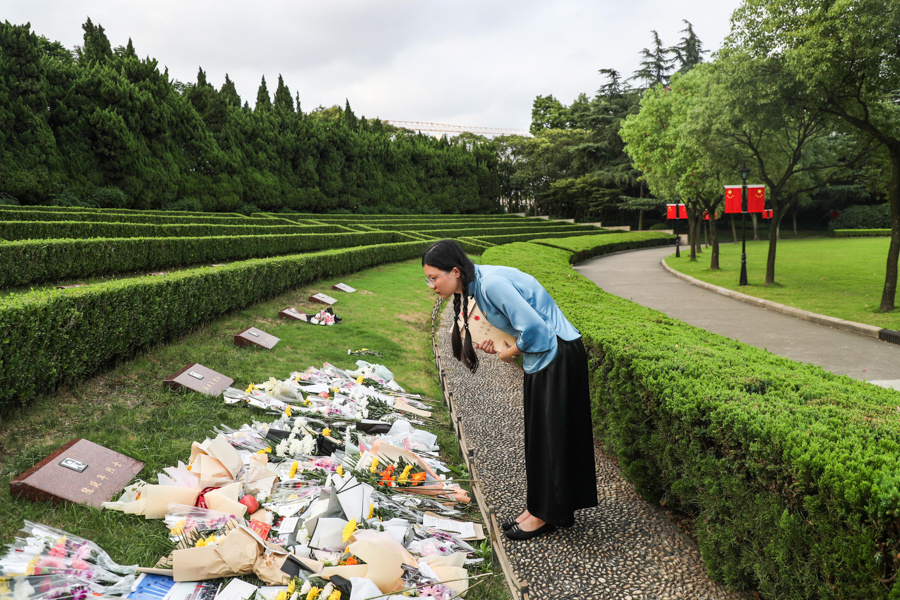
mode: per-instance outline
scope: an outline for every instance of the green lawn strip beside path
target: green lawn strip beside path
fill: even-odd
[[[615,252],[651,247],[656,247],[674,243],[675,235],[656,231],[624,232],[617,230],[604,231],[601,235],[588,235],[558,239],[535,239],[530,242],[546,246],[566,250],[572,253],[568,261],[573,264],[586,260],[592,257],[608,254]]]
[[[667,265],[680,272],[700,280],[728,289],[781,304],[825,315],[894,330],[900,329],[900,311],[884,313],[878,311],[885,275],[885,265],[889,242],[888,238],[859,238],[847,239],[820,238],[801,240],[781,240],[778,244],[774,286],[764,286],[768,242],[747,242],[747,268],[749,285],[739,287],[741,244],[720,244],[720,271],[709,270],[709,250],[705,249],[696,262],[689,261],[689,252],[683,248],[680,260],[671,255],[665,259]]]
[[[329,362],[341,368],[355,368],[356,357],[346,355],[348,350],[366,348],[383,353],[385,358],[362,357],[387,366],[406,390],[439,400],[442,396],[430,342],[430,315],[435,297],[424,283],[419,259],[375,267],[338,278],[320,281],[218,319],[171,344],[157,347],[99,376],[35,398],[28,406],[5,413],[0,419],[0,546],[10,542],[24,519],[45,523],[98,542],[118,563],[151,566],[172,548],[162,521],[77,505],[62,505],[13,499],[9,493],[9,482],[71,438],[85,438],[146,463],[139,477],[154,484],[159,470],[188,459],[191,441],[202,441],[220,424],[236,427],[254,420],[271,421],[272,416],[245,406],[227,406],[221,397],[164,390],[162,380],[193,361],[234,378],[234,386],[242,388],[274,377],[284,379],[292,371]],[[306,301],[314,292],[324,292],[339,299],[333,310],[344,320],[336,326],[314,326],[279,318],[276,313],[289,305],[311,314],[325,306]],[[428,427],[438,438],[443,458],[451,465],[463,465],[447,410],[440,400],[430,406],[441,427]],[[236,347],[232,336],[251,325],[282,339],[272,350]],[[499,600],[509,597],[501,574],[471,591],[466,598]],[[348,294],[330,289],[339,280],[359,290]],[[473,500],[466,518],[481,520]]]

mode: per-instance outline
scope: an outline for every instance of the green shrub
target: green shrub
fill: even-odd
[[[136,352],[183,335],[195,327],[230,311],[250,305],[318,279],[345,274],[379,264],[419,257],[428,245],[423,242],[406,242],[327,251],[318,253],[246,261],[215,268],[207,267],[183,271],[165,276],[135,278],[64,290],[41,291],[5,297],[0,303],[0,409],[23,403],[65,381],[83,379],[120,360],[133,356]]]
[[[22,210],[27,207],[0,207],[0,219],[11,221],[59,221],[102,222],[114,223],[119,222],[154,224],[224,224],[241,225],[276,224],[291,225],[296,223],[282,219],[271,219],[265,220],[237,215],[216,215],[212,214],[205,216],[171,213],[143,214],[125,213],[118,211],[101,211],[97,210],[65,211]]]
[[[672,234],[653,232],[626,232],[619,230],[611,230],[605,233],[617,232],[617,236],[596,235],[549,239],[536,239],[530,241],[533,243],[562,249],[572,253],[569,259],[572,264],[578,263],[593,257],[626,250],[669,245],[674,242],[676,236]]]
[[[851,206],[841,212],[837,218],[829,221],[828,228],[831,231],[841,229],[891,229],[891,222],[890,207],[888,203],[878,205],[865,205]]]
[[[674,228],[671,225],[663,222],[664,223],[658,223],[651,225],[648,229],[649,231],[666,230],[670,230]]]
[[[691,513],[705,565],[711,576],[733,588],[759,590],[764,597],[792,599],[821,598],[835,599],[894,598],[900,589],[894,580],[900,549],[900,424],[897,413],[899,393],[783,358],[677,321],[660,313],[606,293],[569,267],[569,252],[532,243],[493,247],[484,253],[482,263],[515,266],[535,276],[549,291],[576,328],[582,333],[592,371],[592,405],[595,429],[607,452],[617,457],[620,469],[645,498]]]
[[[0,221],[0,239],[15,240],[110,238],[135,237],[202,237],[221,236],[345,232],[350,230],[337,225],[309,226],[300,226],[287,223],[283,225],[242,224],[238,225],[203,224],[160,224],[56,221],[52,222],[32,221]]]
[[[888,237],[892,235],[892,230],[888,228],[889,229],[837,229],[832,231],[832,235],[835,237]]]
[[[593,226],[574,225],[570,224],[555,226],[534,226],[529,224],[525,226],[515,226],[483,224],[476,227],[458,227],[433,225],[426,229],[416,232],[435,237],[477,237],[481,239],[502,235],[506,236],[520,234],[544,233],[548,234],[570,232],[574,233],[597,232],[601,230]]]
[[[410,241],[409,237],[393,232],[333,233],[215,237],[83,239],[79,240],[34,240],[10,242],[0,245],[0,288],[140,271],[155,271],[192,265],[268,257],[329,249]]]
[[[555,230],[539,229],[529,233],[507,234],[497,234],[495,229],[490,235],[474,237],[472,239],[479,243],[487,243],[491,245],[500,245],[509,243],[530,241],[538,238],[545,239],[556,238],[577,237],[584,236],[587,230],[565,230],[561,231]],[[621,233],[617,230],[603,230],[594,227],[587,231],[591,231],[591,235],[602,235],[614,233]]]
[[[91,194],[90,199],[90,203],[100,208],[129,208],[133,203],[132,199],[120,189],[111,187],[97,187]]]

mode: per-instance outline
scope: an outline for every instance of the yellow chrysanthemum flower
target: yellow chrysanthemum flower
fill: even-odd
[[[356,379],[356,381],[358,384],[362,384],[364,381],[364,377],[365,376],[361,375]]]
[[[296,579],[292,579],[289,584],[287,590],[287,594],[291,595],[295,592],[296,588]]]
[[[330,428],[326,428],[322,430],[322,435],[327,437],[331,435],[331,430]]]
[[[398,480],[399,483],[407,483],[407,480],[411,470],[412,470],[412,465],[407,465],[402,472]]]
[[[311,405],[311,401],[309,399],[305,399],[305,401],[304,406],[308,406],[307,407]]]
[[[201,538],[196,542],[195,547],[204,547],[207,545],[207,541],[205,539]]]
[[[246,393],[249,394],[253,392],[255,388],[255,385],[251,383],[246,390]]]
[[[321,589],[316,587],[312,587],[309,591],[306,597],[306,600],[315,600],[317,599],[319,594],[322,590]]]
[[[357,528],[357,521],[354,519],[347,524],[343,530],[342,537],[342,542],[346,543],[353,534]]]
[[[328,600],[340,600],[341,596],[341,594],[340,590],[336,590],[329,595]]]
[[[259,449],[256,454],[261,455],[266,454],[266,453],[268,449]]]
[[[285,414],[287,417],[291,417],[291,406],[289,405],[287,405],[285,409]]]
[[[372,462],[370,466],[370,473],[376,473],[378,462],[379,462],[377,457],[373,457]]]
[[[374,503],[371,503],[367,518],[367,519],[371,519],[374,513]]]
[[[332,392],[337,393],[339,392],[339,388],[338,387],[335,387],[331,388],[331,390]]]
[[[291,465],[288,475],[288,479],[293,479],[295,476],[297,472],[299,465],[298,461],[294,461]]]
[[[343,467],[341,463],[337,468],[336,471],[342,478],[343,476]]]
[[[286,590],[281,590],[276,597],[276,600],[287,600],[288,595]]]
[[[179,536],[183,534],[184,527],[186,524],[186,519],[181,519],[173,525],[173,526],[170,530],[171,534],[174,535]]]

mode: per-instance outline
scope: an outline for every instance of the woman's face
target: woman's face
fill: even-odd
[[[460,270],[456,267],[449,271],[445,271],[429,265],[425,265],[424,268],[425,277],[429,280],[428,285],[440,298],[445,299],[456,293],[462,293],[462,286],[460,276]]]

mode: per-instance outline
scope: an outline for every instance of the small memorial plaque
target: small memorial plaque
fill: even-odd
[[[226,266],[226,263],[219,263],[210,265],[212,267],[221,267]]]
[[[166,275],[169,273],[167,272],[153,272],[148,274],[151,276],[159,276]]]
[[[57,286],[56,285],[56,289],[67,289],[74,288],[87,287],[87,284],[71,284],[73,285]]]
[[[284,309],[278,313],[281,317],[299,320],[306,322],[308,321],[308,316],[304,313],[299,311],[293,307],[289,307]]]
[[[339,283],[332,286],[332,290],[333,289],[339,290],[348,293],[352,293],[356,291],[356,289],[349,286],[343,283]]]
[[[164,380],[164,385],[174,390],[185,388],[213,396],[217,396],[233,383],[233,379],[195,363],[186,366],[182,369]]]
[[[242,347],[250,345],[254,345],[269,349],[273,348],[280,340],[280,339],[251,326],[233,337],[235,344]]]
[[[14,496],[34,501],[48,501],[80,503],[99,508],[101,503],[113,499],[143,467],[143,463],[84,439],[76,439],[69,442],[10,483],[10,492]]]
[[[309,302],[316,302],[331,305],[335,304],[338,300],[323,293],[318,293],[309,297]]]

